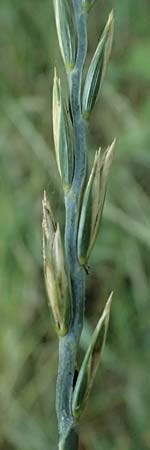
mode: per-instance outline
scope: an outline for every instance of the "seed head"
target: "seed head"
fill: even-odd
[[[69,328],[72,314],[72,300],[71,295],[70,280],[68,272],[65,264],[64,255],[61,238],[60,229],[57,223],[57,227],[54,221],[49,203],[46,197],[46,193],[45,191],[43,202],[43,252],[44,272],[47,291],[49,301],[57,333],[62,336],[66,334]]]
[[[88,119],[91,112],[95,104],[98,94],[100,88],[102,84],[105,74],[110,55],[112,43],[114,25],[113,12],[111,12],[101,38],[98,45],[89,67],[85,82],[83,93],[82,102],[82,111],[84,118]]]
[[[74,155],[73,140],[71,135],[71,131],[70,127],[69,120],[64,102],[62,98],[60,79],[58,78],[55,70],[54,76],[53,91],[53,129],[56,159],[59,172],[62,179],[64,190],[67,191],[69,190],[72,182],[74,167]]]
[[[78,240],[77,244],[78,252],[78,258],[81,265],[86,265],[92,249],[96,239],[99,227],[101,221],[105,198],[109,173],[114,152],[115,144],[115,139],[111,145],[105,152],[103,157],[101,157],[101,149],[96,153],[94,162],[86,189],[83,197],[83,201],[80,215],[78,233]]]
[[[74,12],[72,4],[72,0],[54,0],[54,9],[56,22],[56,26],[59,43],[60,48],[62,56],[65,66],[68,70],[72,70],[74,67],[76,59],[76,33],[74,16]]]
[[[93,380],[97,371],[102,355],[106,339],[107,332],[109,320],[111,303],[112,301],[112,297],[113,293],[111,293],[107,302],[104,310],[102,316],[101,316],[93,334],[92,339],[81,366],[75,387],[73,395],[72,405],[73,415],[79,417],[84,407],[90,392],[93,382]]]

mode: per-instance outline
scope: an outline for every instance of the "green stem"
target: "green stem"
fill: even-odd
[[[73,123],[75,139],[75,168],[72,186],[65,198],[66,215],[65,238],[65,248],[70,274],[72,291],[73,305],[73,318],[69,332],[65,337],[60,338],[59,347],[59,364],[56,397],[56,406],[60,439],[59,444],[59,450],[77,450],[79,442],[78,437],[78,424],[72,414],[72,399],[73,383],[76,364],[77,353],[79,345],[79,341],[83,325],[85,293],[85,273],[83,268],[78,263],[76,246],[77,242],[78,222],[80,203],[86,176],[87,167],[86,142],[86,128],[85,123],[82,117],[80,101],[81,97],[81,88],[83,68],[87,51],[86,17],[81,8],[81,0],[73,0],[73,4],[75,13],[78,38],[78,47],[76,63],[74,70],[70,73],[69,78],[70,99],[73,118]]]

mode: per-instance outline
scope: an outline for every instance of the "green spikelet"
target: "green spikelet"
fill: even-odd
[[[88,71],[86,78],[83,92],[82,103],[82,111],[84,118],[88,119],[92,111],[96,101],[100,87],[101,87],[105,74],[111,50],[113,36],[114,22],[113,15],[112,11],[109,16],[108,20],[101,38],[90,65]]]
[[[73,414],[78,417],[79,417],[84,407],[90,392],[93,382],[96,373],[101,359],[104,347],[107,333],[110,311],[111,304],[112,298],[113,293],[112,292],[106,304],[105,308],[101,317],[96,327],[92,337],[92,340],[87,351],[80,369],[73,395],[72,406]]]
[[[96,239],[100,224],[102,215],[106,192],[109,173],[114,153],[115,145],[115,139],[112,144],[106,151],[102,158],[100,149],[96,154],[93,166],[86,189],[85,190],[80,216],[79,222],[78,237],[77,248],[78,246],[78,258],[81,265],[85,265],[87,262]]]

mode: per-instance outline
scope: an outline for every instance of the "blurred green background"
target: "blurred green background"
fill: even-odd
[[[64,208],[60,182],[54,158],[51,108],[53,73],[54,64],[58,68],[66,92],[66,81],[56,36],[52,4],[52,0],[0,0],[1,26],[1,77],[0,81],[1,101],[0,170],[0,253],[1,257],[0,280],[0,450],[51,450],[57,447],[57,431],[55,411],[55,388],[58,358],[58,343],[50,321],[44,285],[42,267],[41,220],[41,201],[44,187],[46,188],[63,230],[64,224]],[[111,174],[101,229],[90,262],[90,272],[87,277],[86,310],[85,326],[81,341],[81,358],[87,346],[93,329],[108,295],[113,288],[115,293],[106,347],[102,365],[98,373],[81,426],[81,450],[150,450],[150,431],[148,420],[150,387],[149,382],[149,322],[150,258],[149,254],[150,236],[150,98],[148,90],[150,79],[150,0],[107,0],[98,0],[91,12],[88,23],[89,44],[87,62],[89,62],[110,10],[113,6],[115,14],[115,36],[111,60],[101,95],[93,113],[88,137],[89,159],[92,163],[95,151],[100,144],[104,148],[117,136],[117,151]]]

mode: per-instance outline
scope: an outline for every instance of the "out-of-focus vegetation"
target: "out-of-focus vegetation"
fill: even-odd
[[[0,276],[0,450],[51,450],[57,447],[57,432],[55,412],[55,390],[58,343],[50,321],[43,280],[41,248],[41,198],[46,187],[57,216],[61,222],[63,231],[64,219],[64,209],[59,177],[54,159],[51,112],[51,96],[54,64],[58,67],[64,81],[64,90],[66,84],[55,31],[52,0],[1,0],[1,77],[0,81],[1,99],[0,172],[0,253],[1,257]],[[99,144],[105,147],[117,136],[117,148],[115,161],[112,169],[102,227],[90,263],[91,268],[87,277],[86,320],[81,342],[81,357],[90,340],[91,333],[110,290],[115,292],[107,343],[103,364],[98,373],[88,409],[83,417],[81,431],[81,450],[145,450],[150,448],[150,430],[148,425],[149,363],[149,338],[150,244],[150,132],[149,126],[150,99],[148,92],[150,77],[150,30],[149,26],[150,0],[107,0],[98,0],[89,17],[89,59],[92,54],[111,7],[115,10],[115,36],[111,61],[101,96],[92,117],[92,123],[88,138],[90,162]]]

